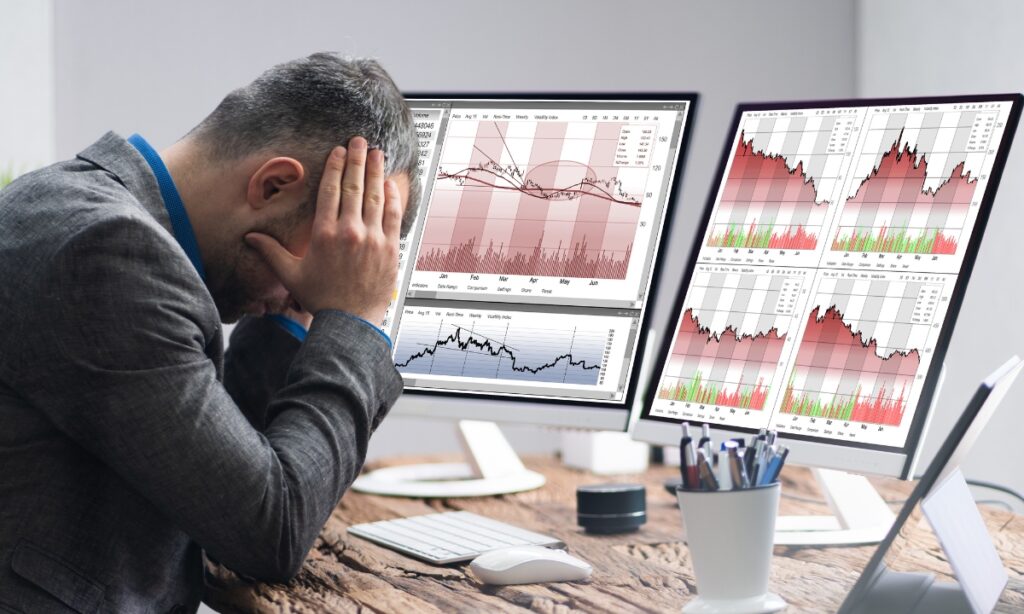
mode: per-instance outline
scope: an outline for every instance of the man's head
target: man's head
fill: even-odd
[[[416,215],[420,191],[417,170],[418,147],[411,113],[396,85],[375,60],[345,59],[333,54],[321,53],[273,67],[249,84],[228,94],[215,110],[178,143],[167,150],[168,161],[194,223],[208,277],[207,282],[223,321],[234,321],[244,313],[278,311],[289,304],[289,295],[256,251],[246,245],[243,236],[254,231],[272,236],[299,257],[308,247],[318,188],[326,158],[334,146],[347,144],[353,136],[365,137],[370,147],[380,149],[386,156],[385,173],[397,181],[406,207],[401,230],[404,237]]]

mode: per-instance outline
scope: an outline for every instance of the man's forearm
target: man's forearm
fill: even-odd
[[[262,431],[266,428],[266,413],[269,402],[285,384],[288,370],[301,345],[300,341],[275,322],[268,318],[245,317],[239,321],[231,335],[225,358],[224,373],[224,387],[255,429]]]

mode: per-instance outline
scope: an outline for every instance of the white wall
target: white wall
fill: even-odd
[[[854,92],[854,6],[852,0],[825,3],[811,0],[766,3],[676,2],[516,1],[503,10],[477,1],[363,3],[327,1],[296,3],[239,0],[158,2],[56,0],[57,154],[69,157],[111,128],[126,135],[138,130],[159,148],[172,142],[199,121],[230,88],[243,84],[272,64],[320,50],[378,57],[403,89],[414,91],[548,91],[693,90],[703,93],[682,187],[681,212],[671,233],[664,288],[654,314],[658,324],[667,318],[695,229],[695,218],[703,207],[735,103],[745,100],[850,97]],[[456,441],[449,424],[398,418],[386,421],[374,439],[370,455],[455,450]],[[529,427],[508,427],[511,440],[524,451],[551,450],[556,435]]]
[[[0,0],[0,176],[21,174],[50,163],[54,160],[53,35],[53,6],[49,0],[26,2],[22,0]]]
[[[858,96],[894,96],[1018,92],[1024,91],[1024,38],[1020,37],[1024,18],[1024,4],[1014,0],[999,0],[967,3],[950,0],[861,0],[858,7],[857,36]],[[933,436],[926,441],[925,458],[931,458],[979,382],[1013,353],[1024,356],[1024,328],[1017,323],[1020,306],[1024,304],[1024,266],[1019,229],[1024,225],[1024,143],[1019,130],[1013,146],[946,359],[948,374],[932,427]],[[990,424],[963,468],[967,477],[1001,482],[1024,492],[1024,448],[1019,437],[1024,433],[1024,384],[1018,383]]]

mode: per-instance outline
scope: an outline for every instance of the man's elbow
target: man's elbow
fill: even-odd
[[[298,575],[301,570],[305,560],[305,556],[288,560],[270,570],[266,578],[258,578],[265,582],[286,584]]]
[[[287,584],[300,572],[307,556],[303,553],[289,552],[274,556],[269,556],[260,560],[252,560],[243,568],[234,570],[261,582]]]

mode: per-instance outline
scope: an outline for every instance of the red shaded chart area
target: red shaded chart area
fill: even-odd
[[[770,388],[769,384],[775,372],[784,344],[786,335],[775,328],[751,335],[742,334],[730,325],[719,334],[702,325],[691,309],[687,309],[683,315],[666,371],[659,392],[659,398],[663,399],[757,410],[763,410]]]
[[[715,216],[712,233],[708,240],[708,246],[783,249],[813,249],[817,246],[818,233],[823,222],[828,202],[819,199],[814,179],[807,175],[801,162],[791,169],[782,154],[771,154],[754,148],[753,139],[746,140],[745,134],[741,132],[723,192]]]
[[[616,149],[635,127],[617,122],[597,122],[592,138],[581,148],[580,138],[567,136],[568,122],[537,122],[530,138],[528,158],[520,160],[511,152],[523,151],[521,135],[517,147],[510,144],[509,121],[482,121],[477,124],[468,160],[456,159],[459,153],[446,152],[441,160],[415,268],[422,271],[626,279],[643,195],[626,190],[620,177],[622,166],[616,164]],[[566,149],[590,152],[586,160],[564,159]]]
[[[920,353],[915,349],[880,353],[877,339],[865,339],[862,334],[844,321],[842,314],[834,305],[821,314],[817,306],[808,317],[805,333],[798,352],[796,364],[783,398],[781,408],[783,413],[894,426],[900,426],[914,378],[920,366]]]
[[[902,131],[889,150],[883,154],[879,163],[861,183],[853,197],[848,200],[841,215],[840,226],[830,248],[834,251],[846,251],[953,255],[957,252],[960,235],[964,228],[977,181],[965,168],[965,162],[958,163],[947,178],[936,188],[925,188],[928,166],[926,156],[906,144],[900,148],[903,138]]]

